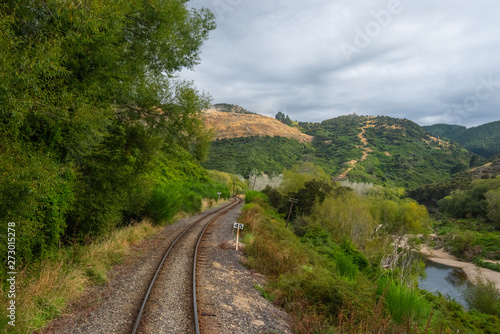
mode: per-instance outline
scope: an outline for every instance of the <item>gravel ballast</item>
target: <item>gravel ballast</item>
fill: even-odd
[[[261,296],[255,285],[264,283],[264,277],[248,270],[240,263],[245,257],[234,249],[233,223],[240,214],[242,204],[219,218],[208,230],[200,248],[197,275],[198,314],[200,318],[200,333],[291,333],[291,319],[286,313],[278,309]],[[141,243],[134,248],[134,254],[128,256],[122,264],[115,266],[109,274],[110,281],[106,286],[91,288],[81,299],[74,303],[67,313],[47,326],[41,333],[130,333],[151,278],[166,249],[182,230],[199,217],[195,216],[180,221],[176,224],[167,226],[154,237]],[[171,291],[184,291],[186,295],[191,293],[191,287],[175,288],[164,280],[170,270],[178,270],[186,275],[192,273],[191,269],[181,269],[192,254],[177,255],[175,261],[166,263],[169,269],[160,275],[160,294],[155,294],[155,301],[148,316],[157,325],[140,327],[142,333],[193,333],[192,322],[183,320],[187,325],[179,325],[170,320],[180,313],[179,308],[187,309],[192,314],[192,307],[185,303],[174,305],[173,300],[180,300],[179,296],[171,295]]]

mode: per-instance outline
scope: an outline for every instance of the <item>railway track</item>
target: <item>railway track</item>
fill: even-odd
[[[155,272],[137,315],[132,334],[141,333],[200,333],[199,328],[198,309],[196,295],[196,269],[198,254],[203,237],[210,225],[221,216],[242,202],[237,197],[233,202],[213,212],[204,215],[186,227],[168,247]]]

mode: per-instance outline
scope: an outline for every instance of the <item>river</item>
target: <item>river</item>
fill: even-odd
[[[467,306],[462,296],[462,292],[467,286],[468,281],[466,273],[461,269],[438,263],[426,259],[426,266],[425,270],[428,277],[419,280],[419,287],[426,290],[434,293],[439,292],[444,295],[448,295],[449,297],[467,308]]]

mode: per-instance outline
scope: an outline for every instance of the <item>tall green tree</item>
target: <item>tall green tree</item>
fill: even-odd
[[[497,229],[500,228],[500,188],[497,189],[488,191],[485,195],[486,200],[487,204],[486,209],[488,218],[494,223]]]
[[[116,1],[106,2],[94,0],[61,2],[56,0],[6,0],[0,6],[0,208],[0,222],[16,221],[20,236],[20,252],[26,261],[43,254],[57,245],[66,230],[76,235],[100,235],[121,221],[123,211],[143,205],[155,182],[149,177],[156,160],[167,148],[178,147],[201,159],[205,155],[209,136],[204,130],[199,116],[200,110],[208,105],[208,97],[198,92],[190,82],[175,81],[175,73],[184,68],[191,68],[199,62],[199,49],[215,26],[213,14],[206,9],[189,9],[185,0]]]

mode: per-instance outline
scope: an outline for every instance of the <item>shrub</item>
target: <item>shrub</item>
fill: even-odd
[[[266,204],[268,201],[268,199],[267,195],[261,192],[257,191],[247,191],[245,195],[245,203],[251,203],[259,199],[265,202]]]
[[[464,299],[469,307],[485,314],[498,315],[500,314],[500,291],[496,287],[494,283],[479,276],[478,275],[476,285],[470,286],[463,292]]]
[[[488,217],[494,224],[496,228],[500,228],[500,188],[496,190],[494,190],[488,191],[485,195],[485,196],[487,203],[487,209],[486,207]]]
[[[262,192],[268,196],[269,202],[271,206],[278,210],[283,206],[285,202],[283,201],[285,200],[283,196],[279,191],[274,188],[272,188],[268,185]]]
[[[66,226],[65,218],[74,202],[74,182],[75,176],[71,169],[63,167],[40,154],[15,154],[6,149],[7,153],[0,156],[0,217],[2,232],[0,240],[0,248],[7,250],[7,222],[15,222],[17,234],[23,237],[17,238],[16,251],[16,260],[19,267],[41,259],[47,256],[58,247],[59,243],[63,240]],[[7,252],[1,252],[0,257],[3,264],[7,262]],[[0,277],[4,273],[6,266],[1,266],[0,271]]]
[[[430,313],[430,305],[420,294],[418,290],[392,281],[391,283],[388,277],[383,277],[378,280],[378,287],[377,294],[382,295],[385,289],[387,289],[385,296],[385,303],[387,308],[391,314],[394,321],[399,324],[407,321],[411,321],[427,319]]]
[[[149,216],[152,220],[155,225],[159,225],[163,222],[171,220],[177,212],[179,212],[182,204],[181,193],[179,189],[173,186],[172,187],[164,186],[162,187],[157,187],[153,192],[152,197],[145,210],[145,215]]]
[[[452,195],[441,199],[438,203],[440,210],[445,213],[458,218],[464,218],[468,216],[478,217],[481,216],[487,216],[488,201],[486,195],[490,191],[494,190],[490,195],[490,204],[496,204],[499,196],[495,196],[495,190],[500,188],[500,179],[477,180],[472,182],[469,189],[462,191],[457,191]],[[490,205],[490,214],[497,211]]]
[[[338,253],[336,257],[336,263],[340,274],[345,277],[351,280],[356,276],[356,272],[358,271],[358,267],[353,263],[352,262],[350,258],[345,255],[341,253]]]
[[[455,228],[451,233],[445,236],[445,241],[446,245],[450,247],[450,252],[454,255],[460,257],[467,256],[472,248],[472,243],[476,237],[476,233],[472,231],[466,231],[468,230],[462,231]],[[469,260],[473,260],[470,257]]]
[[[189,213],[201,211],[202,205],[202,199],[207,198],[217,200],[219,191],[221,194],[221,198],[229,198],[230,194],[226,186],[212,183],[184,182],[183,183],[163,184],[159,184],[154,190],[152,196],[145,209],[142,215],[150,217],[155,225],[158,225],[171,220],[177,213],[182,211]]]

